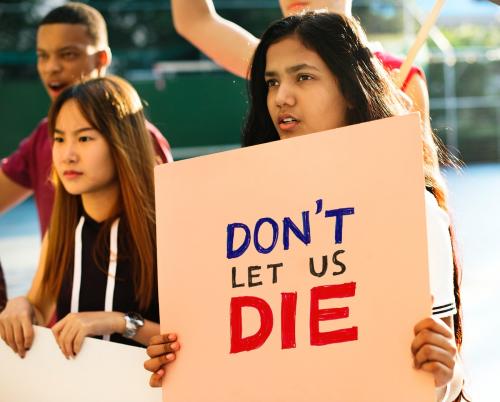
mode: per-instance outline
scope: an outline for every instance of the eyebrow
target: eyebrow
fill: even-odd
[[[312,69],[318,71],[320,70],[316,67],[312,65],[310,65],[306,63],[301,63],[303,64],[300,64],[288,67],[284,71],[289,74],[295,73],[301,70],[306,69]],[[265,74],[266,77],[271,77],[276,76],[279,74],[277,72],[273,71],[266,71]]]
[[[57,51],[55,52],[61,52],[68,51],[73,50],[71,51],[77,50],[77,51],[82,49],[77,45],[69,45],[55,50]],[[42,48],[36,48],[37,52],[46,52],[48,51]]]
[[[80,128],[72,132],[72,134],[79,134],[86,131],[91,131],[95,130],[94,128],[90,127],[82,127],[84,128]],[[57,128],[55,128],[54,131],[54,133],[64,135],[66,134],[64,131]]]

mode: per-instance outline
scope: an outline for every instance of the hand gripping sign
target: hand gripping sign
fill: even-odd
[[[418,115],[413,114],[179,162],[155,168],[160,311],[162,332],[177,331],[182,347],[175,362],[168,367],[164,390],[164,402],[238,401],[243,402],[332,402],[384,401],[431,402],[435,398],[432,377],[412,368],[411,346],[414,325],[430,313],[424,206],[424,184]]]

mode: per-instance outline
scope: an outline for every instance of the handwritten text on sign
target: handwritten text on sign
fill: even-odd
[[[284,217],[281,221],[281,225],[272,217],[264,217],[257,220],[252,230],[246,223],[235,222],[227,225],[227,259],[232,260],[242,256],[252,245],[259,254],[269,254],[277,247],[280,236],[283,250],[290,250],[290,235],[294,236],[306,246],[311,243],[310,211],[301,211],[302,222],[296,223],[289,217]],[[264,299],[253,296],[231,297],[230,308],[230,353],[237,353],[256,349],[264,344],[272,332],[274,324],[274,316],[271,307]],[[356,286],[355,282],[341,284],[313,287],[310,292],[310,345],[317,346],[358,340],[358,326],[326,332],[320,332],[319,322],[349,317],[349,307],[320,309],[319,304],[322,299],[355,297]],[[282,292],[281,297],[281,349],[296,348],[295,329],[298,292]],[[332,220],[334,244],[342,244],[344,221],[344,217],[355,214],[354,207],[331,209],[323,211],[323,200],[316,200],[315,214]],[[263,282],[261,278],[262,265],[253,265],[245,268],[232,266],[231,271],[232,288],[262,286]],[[242,311],[244,307],[256,309],[260,317],[260,327],[256,333],[246,337],[242,337]],[[321,268],[316,266],[314,257],[309,257],[309,271],[312,276],[323,277],[328,271],[328,255],[323,255]],[[332,262],[335,267],[332,275],[342,275],[346,270],[346,266],[338,257],[346,250],[340,249],[333,253]],[[273,262],[266,265],[272,283],[277,284],[279,277],[278,271],[285,269],[282,262]],[[271,244],[261,244],[260,234],[266,227],[272,231]],[[235,241],[235,233],[240,232],[239,241]]]

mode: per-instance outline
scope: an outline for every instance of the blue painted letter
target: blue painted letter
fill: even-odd
[[[250,239],[251,237],[249,227],[242,223],[232,223],[227,226],[227,258],[229,259],[236,258],[242,255],[247,249],[250,243]],[[235,251],[234,246],[234,232],[235,228],[242,228],[245,232],[245,238],[242,244]]]
[[[287,250],[289,249],[289,234],[290,230],[294,233],[296,237],[300,240],[306,245],[311,242],[310,226],[309,219],[309,211],[302,211],[302,219],[303,233],[300,230],[290,218],[286,217],[283,219],[284,229],[283,239],[284,249]]]
[[[342,243],[343,215],[349,215],[354,214],[354,208],[340,208],[342,209],[329,210],[325,211],[325,217],[336,217],[335,232],[335,244],[340,244]]]
[[[255,226],[254,235],[254,244],[257,251],[262,254],[267,254],[271,252],[274,248],[277,242],[279,230],[278,224],[271,218],[262,218],[257,221]],[[260,227],[267,222],[272,226],[273,233],[273,237],[272,244],[267,248],[262,247],[259,242],[259,237],[258,239]]]

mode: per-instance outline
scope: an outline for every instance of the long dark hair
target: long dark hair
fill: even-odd
[[[49,111],[49,135],[54,136],[56,120],[64,104],[71,100],[76,102],[81,113],[93,128],[100,132],[108,143],[116,170],[120,191],[118,203],[115,207],[115,214],[105,222],[99,236],[106,232],[117,215],[121,214],[123,223],[129,230],[123,231],[132,268],[132,277],[136,298],[141,308],[145,310],[150,303],[155,291],[154,278],[156,266],[156,244],[153,171],[155,164],[153,147],[151,137],[147,130],[141,101],[135,89],[127,82],[121,78],[109,76],[86,81],[68,88],[60,94]],[[41,297],[47,296],[56,300],[60,291],[65,272],[72,264],[74,253],[73,244],[67,240],[73,238],[81,209],[81,199],[79,195],[73,195],[67,192],[58,177],[54,173],[55,199],[48,235],[49,241],[45,266],[43,278]],[[97,243],[104,250],[109,248],[105,238]]]
[[[359,24],[352,18],[332,13],[311,12],[288,17],[273,23],[263,35],[254,55],[249,74],[249,83],[248,88],[250,105],[244,128],[242,141],[244,146],[249,146],[279,140],[279,136],[274,126],[267,107],[268,87],[265,80],[266,58],[270,46],[286,38],[295,37],[307,48],[317,53],[336,78],[341,91],[349,106],[346,119],[348,125],[376,120],[401,114],[408,111],[407,106],[399,94],[398,90],[379,61],[369,50],[365,34]],[[439,170],[438,146],[432,131],[427,124],[422,124],[423,156],[426,189],[433,194],[441,208],[448,211],[446,186]],[[454,230],[450,224],[450,235],[452,244],[454,267],[454,290],[457,313],[453,318],[456,342],[459,350],[462,342],[462,327],[460,289],[461,271],[456,254]],[[462,391],[455,401],[460,401],[463,395]]]

